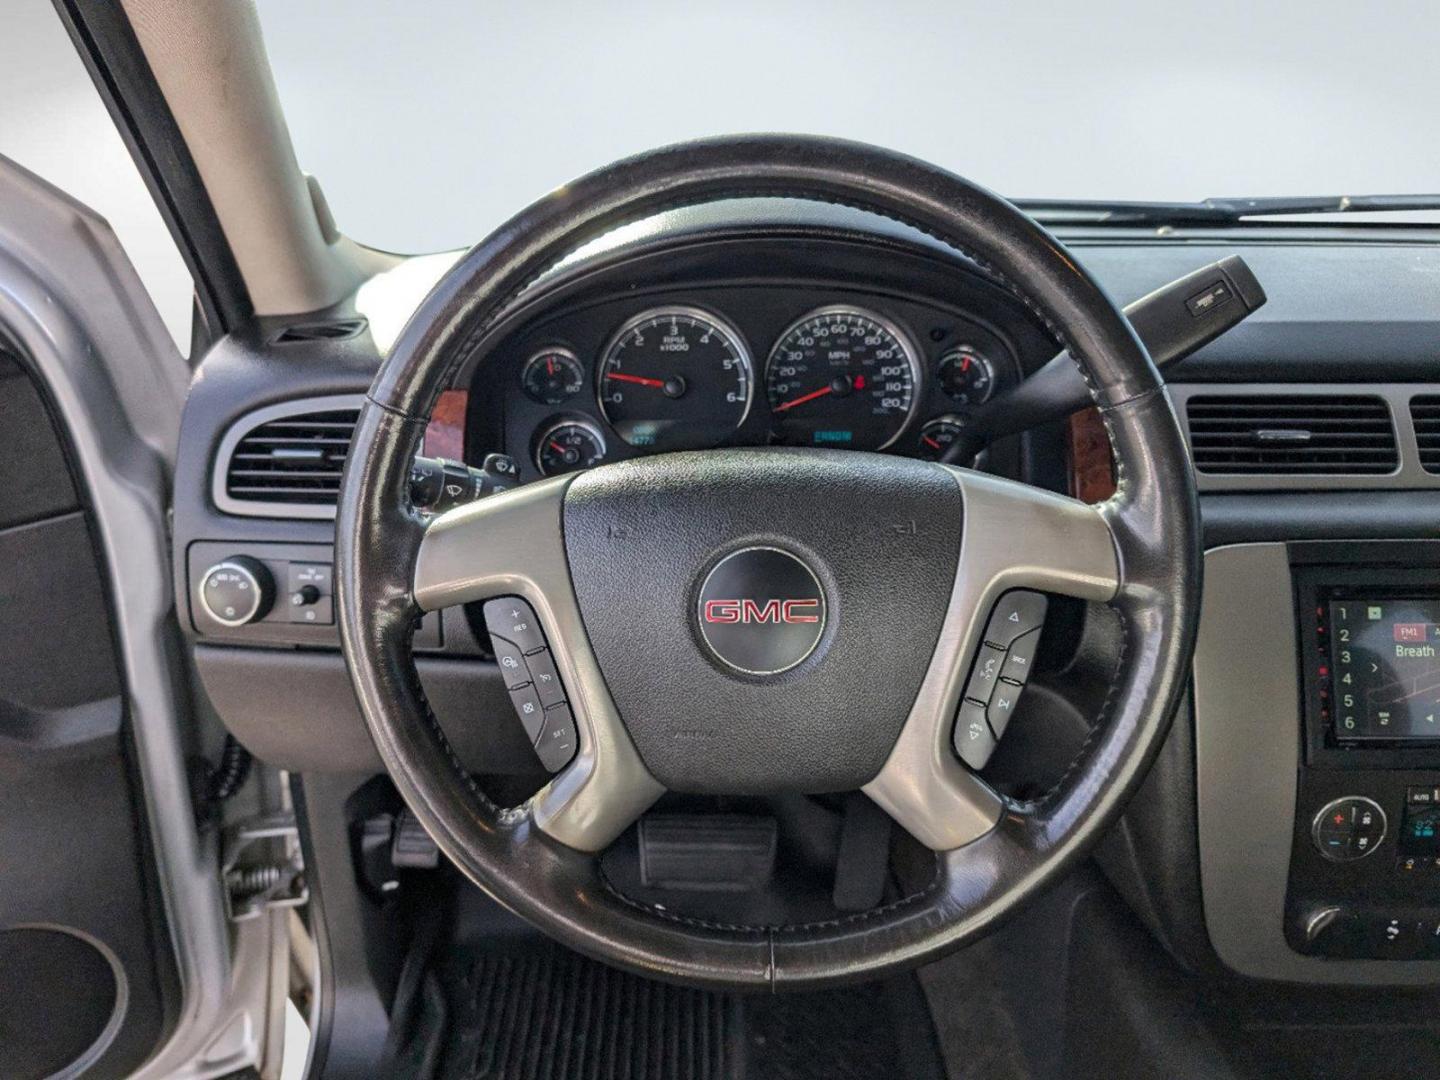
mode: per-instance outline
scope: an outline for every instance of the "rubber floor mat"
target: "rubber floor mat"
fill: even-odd
[[[626,974],[552,945],[528,945],[509,950],[454,956],[438,965],[450,1004],[449,1034],[439,1073],[446,1080],[860,1080],[941,1076],[916,1062],[914,1045],[934,1042],[928,1014],[895,1009],[892,992],[878,985],[822,993],[739,996],[673,986]],[[914,1027],[923,1026],[922,1038],[914,1038]]]
[[[496,953],[483,953],[442,973],[452,1004],[451,1036],[440,1074],[449,1080],[724,1080],[741,1075],[738,1002],[727,996],[645,980],[601,965],[559,948],[541,946]]]

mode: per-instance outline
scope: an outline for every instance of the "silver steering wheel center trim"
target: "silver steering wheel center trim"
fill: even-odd
[[[862,790],[923,844],[936,851],[950,851],[979,839],[996,826],[1003,810],[1002,798],[957,759],[951,745],[951,735],[965,679],[990,612],[1002,594],[1011,589],[1026,588],[1101,602],[1113,600],[1119,589],[1120,569],[1115,538],[1099,508],[1031,486],[982,473],[946,466],[960,487],[964,504],[963,534],[955,581],[934,656],[894,748],[878,774]]]
[[[536,826],[562,844],[583,851],[599,851],[613,841],[665,791],[640,759],[607,688],[587,636],[572,585],[562,530],[562,505],[572,475],[545,480],[454,509],[433,521],[425,532],[417,555],[413,585],[416,602],[425,611],[507,595],[523,596],[536,609],[569,696],[579,735],[579,747],[574,759],[533,798],[531,808]]]

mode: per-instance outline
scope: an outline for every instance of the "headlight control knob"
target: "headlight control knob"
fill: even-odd
[[[262,562],[249,556],[238,555],[230,557],[206,570],[200,581],[200,600],[209,615],[224,626],[237,627],[258,621],[270,611],[275,596],[275,584],[272,574]]]

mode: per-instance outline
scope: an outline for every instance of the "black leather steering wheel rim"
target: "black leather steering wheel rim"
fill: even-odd
[[[1075,864],[1116,820],[1161,746],[1184,685],[1199,613],[1201,520],[1185,444],[1157,373],[1118,307],[1052,236],[999,197],[930,164],[870,146],[814,137],[748,136],[701,141],[642,154],[584,177],[532,205],[461,259],[416,311],[376,378],[357,426],[342,488],[335,540],[341,640],[362,713],[396,787],[459,870],[502,903],[579,951],[639,972],[704,985],[779,987],[856,979],[919,963],[977,937]],[[885,908],[823,923],[789,927],[729,926],[684,919],[640,905],[609,888],[592,855],[559,842],[539,826],[531,807],[496,808],[463,772],[425,700],[409,648],[416,615],[416,560],[427,526],[406,501],[408,469],[434,402],[460,362],[528,285],[572,250],[608,231],[663,210],[722,198],[777,196],[835,202],[900,220],[928,232],[980,263],[1042,318],[1075,358],[1108,427],[1116,455],[1118,493],[1099,512],[1113,538],[1118,574],[1111,604],[1122,619],[1122,656],[1102,722],[1062,783],[1041,804],[1005,806],[991,832],[963,847],[938,853],[932,885]]]

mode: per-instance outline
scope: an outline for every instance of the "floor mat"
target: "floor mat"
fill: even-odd
[[[552,945],[526,946],[452,957],[438,965],[449,1002],[450,1030],[439,1073],[447,1080],[820,1080],[869,1080],[882,1077],[936,1080],[942,1076],[929,1019],[912,980],[819,993],[737,996],[672,986],[623,973]]]

